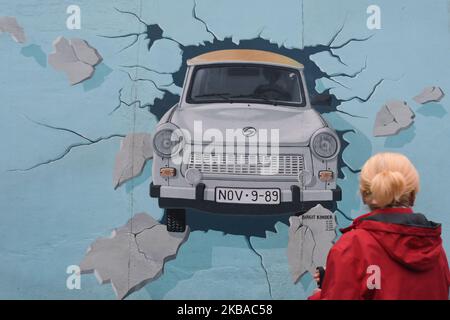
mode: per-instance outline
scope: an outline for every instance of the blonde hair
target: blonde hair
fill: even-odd
[[[419,191],[419,176],[417,170],[406,156],[398,153],[380,153],[371,157],[364,165],[361,171],[360,180],[360,190],[365,203],[372,208],[380,208],[398,206],[412,206],[416,195]]]

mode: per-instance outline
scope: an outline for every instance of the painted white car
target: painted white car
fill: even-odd
[[[166,210],[168,231],[181,232],[185,229],[185,208],[192,208],[206,212],[230,214],[297,214],[305,212],[318,203],[329,205],[341,199],[341,190],[336,184],[340,143],[338,135],[312,107],[305,83],[302,64],[288,57],[266,51],[241,49],[213,51],[189,60],[182,94],[179,103],[172,107],[161,119],[153,136],[153,181],[150,188],[150,196],[158,198],[160,207]]]

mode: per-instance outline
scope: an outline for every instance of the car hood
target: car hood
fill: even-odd
[[[270,129],[279,129],[280,145],[297,145],[304,146],[309,144],[309,141],[313,133],[327,125],[316,111],[310,108],[304,108],[300,110],[292,107],[274,106],[266,104],[262,105],[256,104],[228,104],[220,103],[218,104],[210,104],[180,107],[176,109],[171,118],[171,122],[182,129],[187,129],[191,134],[191,143],[204,143],[209,141],[197,141],[200,139],[193,137],[194,127],[194,121],[201,121],[203,134],[208,129],[220,130],[224,137],[227,129],[237,130],[241,135],[243,127],[253,127],[258,130],[263,129],[268,130],[268,137],[270,137]]]

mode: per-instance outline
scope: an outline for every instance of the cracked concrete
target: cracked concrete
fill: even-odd
[[[357,100],[363,103],[368,102],[375,92],[378,87],[382,84],[385,79],[380,79],[379,81],[375,83],[368,95],[364,98],[363,98],[359,96],[354,96],[350,98],[346,99],[340,99],[341,102],[349,102],[347,101]]]
[[[138,213],[123,226],[120,227],[115,229],[114,231],[116,234],[125,233],[131,233],[135,235],[136,235],[147,229],[153,228],[155,226],[159,224],[158,222],[145,213]]]
[[[203,27],[204,25],[206,31],[214,38],[212,39],[218,40],[218,38],[214,32],[212,32],[208,26],[208,25],[205,20],[201,19],[197,14],[196,7],[197,9],[197,2],[194,0],[194,5],[192,11],[192,17],[196,20],[203,24]]]
[[[117,35],[100,35],[101,37],[113,39],[122,38],[134,37],[134,39],[126,46],[122,48],[118,53],[122,52],[131,47],[139,41],[139,38],[143,35],[147,35],[146,39],[149,39],[148,50],[152,46],[155,41],[164,39],[175,42],[180,46],[184,46],[179,42],[171,37],[167,37],[163,35],[163,31],[158,24],[149,24],[142,20],[136,13],[129,11],[122,10],[115,8],[116,11],[120,13],[130,15],[134,17],[139,23],[145,27],[145,31],[141,32],[133,32],[125,34]]]
[[[151,227],[151,233],[144,230],[136,235],[136,242],[140,252],[144,254],[147,259],[157,261],[164,261],[175,258],[180,245],[185,242],[188,232],[180,233],[173,233],[167,232],[166,225],[157,224]]]
[[[437,86],[431,86],[423,89],[421,93],[413,98],[416,102],[421,104],[425,104],[429,102],[439,102],[444,96],[445,95],[441,88]]]
[[[251,250],[259,257],[260,261],[261,268],[262,268],[265,274],[266,279],[268,287],[270,297],[273,299],[271,282],[270,283],[268,272],[265,266],[263,261],[263,257],[254,247],[249,237],[246,237],[246,241],[250,250]]]
[[[141,174],[147,161],[153,157],[153,148],[151,135],[146,133],[133,133],[128,135],[122,140],[119,152],[116,157],[116,162],[113,175],[113,185],[115,189],[127,181]]]
[[[152,84],[154,88],[163,93],[169,93],[170,91],[166,89],[162,88],[153,80],[149,78],[133,78],[132,76],[129,72],[125,72],[128,76],[129,80],[133,82],[148,82]],[[171,83],[160,85],[166,87],[173,85],[173,80]]]
[[[114,230],[109,238],[100,238],[93,242],[88,249],[85,257],[80,264],[81,274],[94,273],[101,284],[110,283],[118,299],[123,299],[149,282],[156,279],[162,274],[165,262],[176,257],[179,248],[187,239],[189,235],[189,228],[183,233],[171,233],[166,231],[166,226],[159,223],[146,213],[138,213],[123,226]]]
[[[131,47],[136,43],[137,43],[141,35],[145,35],[147,32],[145,31],[143,32],[139,32],[131,33],[120,35],[109,36],[107,35],[100,35],[100,37],[115,39],[119,38],[123,38],[134,37],[133,41],[129,44],[120,50],[119,52],[121,52]],[[123,14],[128,14],[134,16],[138,21],[146,26],[148,25],[140,19],[137,14],[128,11],[120,10],[116,8],[115,9],[116,11]]]
[[[409,127],[414,121],[415,114],[406,103],[407,102],[396,100],[391,100],[386,103],[380,110],[377,114],[374,126],[373,133],[374,136],[384,136],[395,135],[401,130]]]
[[[319,204],[300,217],[294,216],[290,217],[289,237],[287,253],[292,279],[295,284],[307,271],[314,275],[316,267],[325,266],[328,253],[332,246],[336,237],[336,223],[335,214]]]
[[[48,62],[54,69],[64,72],[68,78],[71,85],[77,84],[92,77],[95,71],[94,67],[102,61],[102,58],[95,48],[91,47],[86,41],[76,38],[71,39],[70,41],[61,36],[52,43],[55,51],[48,56]]]
[[[17,42],[18,43],[25,43],[26,41],[26,36],[24,30],[19,24],[16,18],[14,17],[5,16],[1,16],[0,19],[0,33],[9,33],[13,40]]]
[[[112,134],[104,137],[94,138],[96,139],[89,138],[82,134],[74,130],[67,128],[55,126],[33,120],[28,117],[25,117],[30,121],[37,125],[54,130],[67,132],[77,136],[84,140],[84,142],[74,143],[66,147],[65,150],[58,155],[41,162],[35,164],[29,167],[25,168],[21,168],[9,169],[8,171],[12,172],[19,171],[23,171],[21,172],[32,170],[41,166],[50,164],[55,162],[61,160],[69,154],[73,149],[84,146],[88,146],[96,144],[100,142],[115,138],[122,138],[126,136],[119,134]]]
[[[345,27],[346,19],[344,19],[344,21],[340,27],[336,32],[330,39],[326,45],[324,46],[331,56],[337,59],[339,63],[345,66],[348,66],[342,59],[340,55],[335,53],[333,50],[336,50],[341,49],[353,42],[363,42],[369,40],[373,35],[373,34],[363,38],[351,38],[345,41],[339,45],[333,45],[333,44],[341,33]]]
[[[124,105],[128,107],[137,106],[137,108],[142,109],[149,108],[153,105],[150,103],[142,103],[142,101],[138,99],[139,100],[135,100],[128,102],[122,99],[122,96],[124,88],[120,88],[118,92],[118,103],[110,113],[109,111],[109,115],[111,115],[122,107],[122,105]]]
[[[367,56],[364,63],[364,65],[360,69],[351,74],[343,72],[335,73],[329,75],[330,78],[338,77],[355,78],[365,71],[367,68]]]

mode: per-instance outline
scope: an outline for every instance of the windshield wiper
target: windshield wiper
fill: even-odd
[[[207,94],[195,95],[194,98],[211,97],[218,97],[228,101],[230,101],[230,96],[229,98],[230,93],[223,92],[225,93],[211,93]]]
[[[275,100],[268,99],[268,98],[261,95],[249,94],[245,94],[247,95],[241,94],[243,95],[237,95],[229,97],[230,98],[251,98],[256,99],[263,100],[275,106],[279,105],[277,104],[279,103]]]

